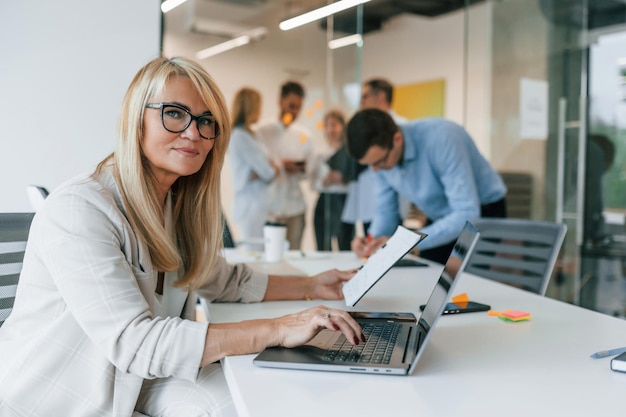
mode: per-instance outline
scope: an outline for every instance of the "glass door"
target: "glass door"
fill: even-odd
[[[589,39],[588,104],[588,131],[586,147],[586,188],[583,245],[581,249],[581,305],[607,314],[626,317],[626,282],[625,278],[626,240],[625,216],[626,208],[624,165],[626,161],[626,28],[623,12],[615,14],[622,19],[609,26],[591,29]]]
[[[491,159],[493,166],[512,182],[507,183],[510,192],[523,186],[527,194],[521,194],[514,210],[509,207],[510,216],[567,223],[568,231],[560,262],[548,289],[547,295],[574,303],[578,303],[580,283],[580,265],[579,249],[582,243],[581,231],[584,179],[584,147],[586,131],[586,70],[587,52],[584,46],[587,33],[585,1],[504,0],[488,2],[491,16],[491,128]]]
[[[626,106],[626,6],[605,0],[504,0],[488,2],[492,19],[491,94],[491,161],[502,172],[524,175],[531,179],[528,218],[566,223],[568,231],[559,261],[547,292],[549,296],[610,314],[623,316],[626,303],[626,285],[624,279],[626,248],[624,181]]]

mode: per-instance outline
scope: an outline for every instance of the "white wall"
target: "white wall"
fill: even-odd
[[[117,117],[123,94],[137,70],[149,60],[159,55],[161,26],[159,0],[112,0],[96,2],[80,0],[22,0],[0,2],[0,141],[2,148],[0,155],[0,212],[32,210],[27,198],[26,188],[27,184],[40,184],[51,190],[69,178],[92,168],[114,149]]]
[[[490,96],[487,69],[491,67],[488,37],[490,25],[490,16],[487,4],[482,3],[469,8],[467,47],[470,52],[467,65],[467,86],[464,77],[466,71],[465,56],[465,11],[461,10],[436,18],[429,18],[405,14],[388,22],[381,32],[366,35],[364,43],[363,62],[363,79],[380,76],[387,77],[392,83],[400,85],[445,78],[445,117],[464,125],[477,142],[482,152],[488,156],[488,138],[487,129],[489,117],[489,108],[487,100]],[[465,98],[465,90],[466,86],[468,97],[467,104]]]

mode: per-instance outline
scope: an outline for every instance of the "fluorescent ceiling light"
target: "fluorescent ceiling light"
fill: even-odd
[[[161,5],[161,9],[163,13],[166,13],[187,1],[188,0],[165,0]]]
[[[196,53],[196,59],[203,59],[222,53],[231,49],[245,45],[250,42],[250,36],[246,35],[243,35],[213,46],[200,51]]]
[[[279,28],[284,31],[292,29],[300,26],[326,17],[352,7],[368,2],[369,0],[341,0],[336,2],[303,14],[283,21],[279,24]]]
[[[331,49],[335,49],[354,44],[362,44],[362,37],[359,33],[354,35],[352,35],[340,38],[335,39],[328,42],[328,47]]]
[[[263,27],[258,27],[240,34],[240,35],[229,40],[202,50],[196,53],[196,59],[204,59],[227,51],[234,48],[248,44],[252,41],[256,41],[263,38],[267,33],[267,28]]]

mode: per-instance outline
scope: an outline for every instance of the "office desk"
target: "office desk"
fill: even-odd
[[[523,416],[623,416],[626,391],[626,375],[609,370],[609,358],[591,360],[589,356],[593,352],[626,345],[626,325],[625,321],[465,274],[456,288],[455,294],[466,292],[472,300],[490,304],[494,310],[519,309],[530,312],[534,317],[528,322],[511,323],[480,313],[445,316],[440,319],[413,376],[372,375],[260,368],[251,364],[255,355],[227,357],[223,361],[225,374],[240,416],[292,416],[302,417],[343,416],[500,417]],[[352,309],[367,311],[415,311],[425,302],[442,268],[434,265],[426,268],[394,268]],[[343,302],[314,301],[274,302],[244,305],[234,304],[211,304],[210,311],[212,320],[218,322],[277,316],[319,304],[346,307]],[[352,254],[341,253],[322,259],[290,259],[287,263],[309,275],[335,266],[341,269],[357,266],[359,262]],[[261,268],[279,269],[280,265],[270,266],[259,264]]]

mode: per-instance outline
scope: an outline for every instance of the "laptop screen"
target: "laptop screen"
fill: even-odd
[[[435,324],[441,315],[447,302],[451,298],[457,279],[461,274],[465,267],[469,257],[467,255],[472,253],[479,236],[477,229],[470,223],[466,222],[464,228],[459,236],[438,280],[419,318],[418,323],[420,330],[425,333],[420,343],[416,346],[417,353],[414,359],[409,372],[411,373],[416,365],[419,357],[424,349],[420,348],[426,344],[426,339],[429,335],[429,331]]]

